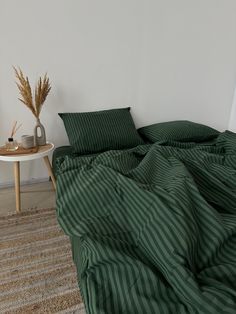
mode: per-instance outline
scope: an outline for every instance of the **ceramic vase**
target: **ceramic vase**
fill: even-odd
[[[42,125],[39,118],[36,119],[36,124],[34,130],[34,136],[35,142],[35,146],[39,146],[47,144],[46,143],[46,135],[44,126]],[[40,135],[38,135],[38,131],[40,131]]]

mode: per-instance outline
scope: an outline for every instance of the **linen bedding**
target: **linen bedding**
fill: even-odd
[[[168,142],[141,145],[131,149],[108,151],[97,155],[79,157],[70,155],[61,156],[56,159],[57,169],[57,212],[58,220],[63,230],[71,238],[73,257],[77,268],[79,285],[87,313],[96,314],[140,313],[145,314],[190,313],[195,314],[236,313],[236,134],[226,131],[218,136],[214,141],[206,143],[190,143]]]

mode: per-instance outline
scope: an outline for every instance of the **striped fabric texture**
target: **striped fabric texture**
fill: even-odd
[[[139,135],[136,129],[130,112],[130,108],[122,108],[120,109],[114,109],[94,112],[72,113],[59,113],[59,115],[63,120],[70,144],[73,148],[75,153],[83,154],[101,152],[110,149],[118,149],[134,147],[144,143],[142,139]]]
[[[149,144],[126,150],[109,151],[93,157],[61,157],[59,173],[57,179],[57,214],[59,222],[64,231],[71,239],[74,261],[77,267],[80,290],[84,301],[87,314],[118,314],[122,313],[159,314],[209,314],[236,313],[236,134],[226,132],[219,135],[216,141],[203,145],[183,143],[185,145],[159,144]]]
[[[195,123],[191,121],[179,120],[181,121],[173,121],[153,124],[142,128],[138,129],[139,134],[147,141],[153,143],[158,141],[161,142],[171,141],[192,142],[190,141],[199,142],[209,140],[218,136],[220,132],[208,126],[201,124]]]
[[[72,313],[81,314],[85,314],[84,307],[78,287],[76,276],[76,270],[71,255],[70,242],[58,225],[55,210],[54,208],[48,209],[31,209],[18,213],[0,216],[0,314],[44,314],[54,313],[67,314]]]

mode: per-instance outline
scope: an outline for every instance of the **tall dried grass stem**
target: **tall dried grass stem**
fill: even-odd
[[[28,77],[27,76],[25,77],[21,69],[13,67],[15,72],[15,75],[17,80],[16,84],[19,90],[21,96],[22,97],[18,99],[27,106],[31,111],[36,118],[39,118],[40,113],[43,105],[51,89],[51,86],[46,73],[43,78],[43,79],[40,77],[36,85],[34,93],[34,98],[33,100],[32,92]]]

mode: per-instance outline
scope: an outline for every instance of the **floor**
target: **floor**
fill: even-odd
[[[53,189],[52,182],[48,182],[38,183],[33,183],[35,184],[21,186],[21,204],[22,210],[33,209],[48,208],[55,207],[55,190]],[[15,213],[15,194],[14,187],[9,188],[0,188],[0,215]]]
[[[17,222],[11,223],[15,233],[15,228],[21,232],[21,237],[9,230],[10,234],[10,240],[4,239],[3,254],[8,254],[14,257],[7,259],[11,261],[10,266],[0,255],[1,270],[4,264],[7,270],[1,271],[1,276],[6,279],[9,287],[14,287],[4,292],[9,298],[0,298],[0,313],[4,313],[1,310],[1,304],[21,308],[20,304],[31,307],[39,306],[50,307],[53,302],[58,306],[61,304],[60,297],[61,295],[63,308],[65,307],[65,299],[63,302],[64,291],[62,288],[62,282],[69,290],[64,292],[69,296],[70,290],[73,297],[75,293],[75,287],[78,291],[75,269],[73,274],[71,269],[67,270],[67,256],[69,256],[72,265],[70,246],[68,244],[68,251],[64,252],[63,248],[67,248],[62,241],[62,236],[60,235],[58,242],[55,234],[51,240],[53,229],[57,224],[53,223],[52,215],[48,220],[44,220],[35,224],[36,228],[40,227],[36,234],[31,224],[27,224],[27,218],[25,224],[27,228],[25,234],[19,221],[15,218]],[[55,207],[55,191],[51,182],[47,181],[42,183],[37,183],[21,186],[21,199],[22,211],[33,209],[50,208]],[[15,214],[15,191],[13,187],[11,188],[0,188],[0,217],[10,213]],[[70,313],[86,314],[81,299],[79,305],[75,305],[72,310],[59,312]],[[50,241],[53,241],[53,250],[48,248]],[[40,237],[47,240],[47,234],[51,235],[46,243]],[[53,295],[51,304],[46,301]],[[6,246],[6,240],[10,243],[10,247]],[[58,259],[53,259],[52,256],[57,256],[58,251]],[[22,234],[24,234],[24,240],[22,243]],[[40,276],[36,273],[37,269],[40,273]],[[0,279],[0,287],[2,283],[2,278]],[[29,268],[30,275],[26,272]],[[31,313],[35,311],[27,311],[27,313]],[[45,231],[41,229],[46,226]],[[5,234],[3,228],[1,233]],[[32,231],[32,238],[29,237]],[[10,250],[11,254],[5,251]],[[48,292],[49,297],[45,298]],[[5,276],[10,273],[10,277]],[[15,287],[20,287],[14,291]],[[71,296],[70,301],[74,300]],[[15,238],[16,242],[11,240]],[[20,241],[18,246],[17,241]],[[46,249],[43,248],[46,244]],[[39,249],[41,253],[38,254]],[[58,272],[57,276],[54,275]]]

